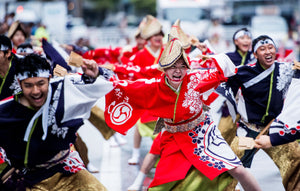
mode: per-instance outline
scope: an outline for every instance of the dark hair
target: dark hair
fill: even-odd
[[[23,34],[25,38],[25,40],[28,36],[25,30],[21,25],[20,22],[17,27],[13,33],[12,32],[11,38],[13,38],[13,37],[16,33],[17,31],[21,31]]]
[[[252,49],[254,52],[254,48],[257,43],[261,40],[270,39],[272,41],[273,41],[274,45],[275,44],[273,40],[272,38],[266,35],[261,35],[259,36],[252,41]]]
[[[236,31],[233,35],[232,40],[233,38],[233,42],[237,51],[238,48],[236,44],[235,46],[235,37],[238,32],[243,31],[251,33],[250,32],[246,27],[243,28],[241,28]]]
[[[6,36],[4,35],[0,35],[0,46],[3,45],[8,47],[8,50],[4,50],[3,53],[4,51],[4,55],[6,55],[10,49],[11,52],[12,48],[12,43],[10,39]],[[9,61],[12,57],[12,54],[9,58],[8,56]]]
[[[46,70],[50,71],[51,69],[50,65],[45,58],[42,57],[36,54],[30,54],[19,60],[21,61],[17,64],[16,65],[15,71],[16,75],[25,73],[26,72],[30,75],[28,76],[36,77],[36,72],[39,70]]]
[[[11,51],[12,49],[12,43],[10,39],[6,36],[4,35],[0,35],[0,45],[4,45],[7,46]]]

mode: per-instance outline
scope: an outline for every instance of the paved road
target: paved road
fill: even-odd
[[[128,134],[123,137],[127,140],[127,144],[116,147],[111,147],[109,141],[105,140],[97,129],[87,121],[86,121],[85,125],[79,129],[79,133],[88,146],[89,152],[89,158],[92,164],[100,170],[100,173],[93,174],[107,187],[108,191],[127,191],[127,189],[133,182],[139,170],[140,165],[128,165],[127,160],[131,157],[131,153],[133,144],[133,129],[129,130]],[[278,170],[272,161],[263,151],[259,151],[255,156],[252,167],[250,170],[258,180],[259,183],[263,191],[285,191],[281,183],[281,178]],[[142,142],[141,154],[144,158],[150,147],[152,142],[151,138],[143,138]],[[146,178],[147,182],[146,184],[152,179],[150,178]],[[154,174],[155,169],[153,169],[150,177]],[[140,163],[143,162],[141,158]],[[101,104],[99,106],[103,107]]]

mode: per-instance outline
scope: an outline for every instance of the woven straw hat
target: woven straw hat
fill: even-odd
[[[159,65],[158,69],[164,71],[162,70],[170,67],[174,64],[175,64],[178,59],[182,56],[188,68],[190,69],[189,62],[186,54],[183,48],[181,41],[176,37],[174,37],[170,34],[169,33],[168,40],[168,41],[164,50],[159,61]]]
[[[146,21],[144,27],[142,27],[141,33],[141,37],[145,39],[149,39],[150,37],[159,33],[162,33],[162,26],[158,20],[154,17],[150,15],[147,15],[146,17]]]
[[[173,25],[172,25],[170,33],[173,37],[177,37],[181,42],[184,49],[186,49],[190,47],[191,45],[190,40],[187,34],[185,33],[184,32],[180,26],[180,21],[178,18]]]
[[[146,17],[144,17],[140,23],[134,35],[135,39],[136,38],[140,35],[141,35],[141,32],[146,23]]]
[[[27,35],[25,31],[22,27],[19,21],[16,21],[12,23],[7,33],[7,35],[9,38],[13,38],[12,37],[17,30],[21,30],[25,36],[26,39],[27,37]]]

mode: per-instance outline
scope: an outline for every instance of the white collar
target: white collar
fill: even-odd
[[[149,45],[144,46],[147,48],[147,49],[151,54],[152,55],[156,58],[158,58],[159,54],[160,56],[161,48],[160,48],[155,52],[151,49]]]

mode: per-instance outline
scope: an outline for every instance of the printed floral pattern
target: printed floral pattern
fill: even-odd
[[[234,165],[240,165],[241,163],[237,156],[233,152],[228,145],[221,135],[216,126],[211,120],[209,115],[206,113],[206,119],[199,124],[193,131],[188,134],[192,139],[192,143],[198,145],[194,150],[194,154],[198,156],[199,160],[206,162],[208,166],[220,170],[225,169],[223,168],[230,169]],[[218,153],[226,153],[226,155],[219,157]]]
[[[5,150],[1,147],[0,148],[0,164],[1,164],[8,161]]]
[[[52,128],[51,132],[54,136],[56,133],[57,137],[61,136],[63,139],[65,138],[69,128],[67,127],[58,127],[56,123],[55,112],[57,109],[58,105],[59,97],[61,93],[62,85],[62,83],[60,83],[57,88],[53,96],[53,102],[49,107],[49,111],[48,126],[52,126]]]
[[[293,73],[292,67],[291,63],[283,63],[279,65],[279,76],[277,76],[277,84],[276,88],[280,91],[282,90],[284,94],[284,96],[292,79]]]
[[[287,134],[295,135],[296,133],[300,131],[300,121],[297,122],[297,126],[292,127],[287,124],[284,123],[284,122],[277,119],[273,122],[276,124],[276,123],[279,125],[273,126],[270,127],[275,130],[280,136],[283,136]]]
[[[186,92],[185,93],[185,98],[183,102],[182,106],[186,108],[189,108],[191,114],[192,113],[199,113],[201,110],[202,106],[202,102],[200,99],[200,93],[194,90],[196,88],[200,81],[200,77],[199,79],[196,75],[191,75],[190,80],[190,81],[187,86],[188,91]]]
[[[75,173],[81,170],[85,169],[83,162],[81,160],[77,151],[71,151],[70,154],[67,159],[63,160],[64,161],[60,162],[64,164],[64,167],[63,167],[65,171],[67,171],[71,173]]]
[[[22,91],[22,90],[16,77],[17,76],[15,76],[12,84],[10,85],[9,89],[13,90],[13,93],[14,95]]]

